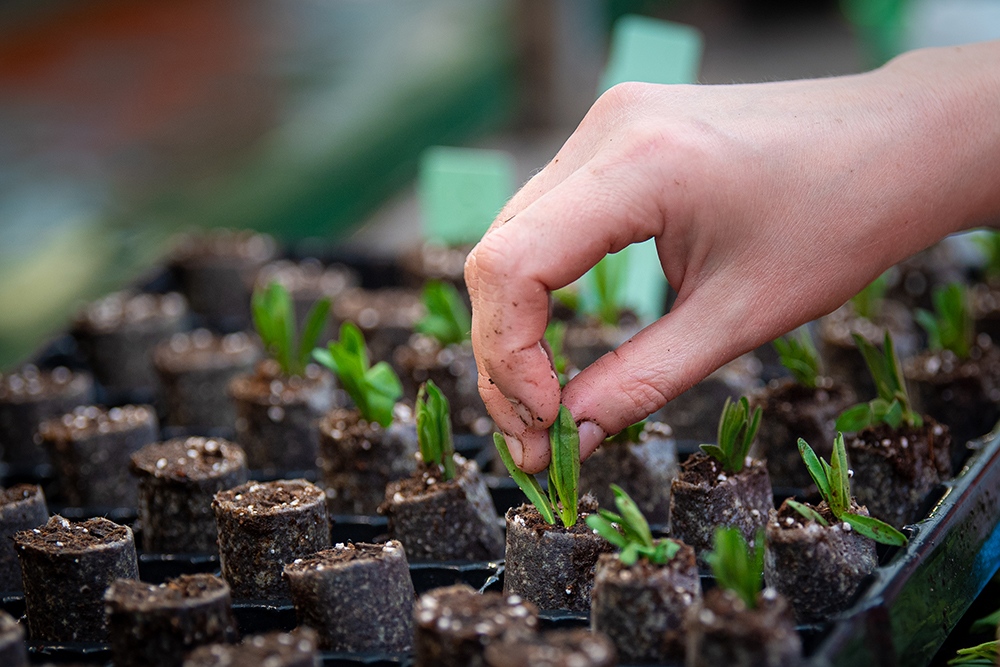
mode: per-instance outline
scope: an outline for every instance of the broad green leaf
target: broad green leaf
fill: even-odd
[[[556,519],[554,510],[544,492],[534,477],[519,469],[514,462],[502,434],[494,433],[494,443],[500,457],[511,476],[539,512],[547,523],[554,526]]]
[[[908,543],[905,535],[893,527],[873,517],[864,516],[845,512],[837,518],[851,525],[853,529],[862,535],[883,544],[895,546],[904,546]]]
[[[610,522],[621,525],[625,520],[619,515],[609,510],[602,508],[598,508],[598,514],[603,517]]]
[[[822,498],[830,503],[830,484],[827,473],[820,459],[804,439],[798,438],[798,450],[806,466],[809,473],[817,487]]]
[[[619,555],[619,558],[625,565],[630,566],[634,564],[638,559],[640,549],[640,545],[634,542],[628,542],[622,549]]]
[[[823,526],[829,526],[829,524],[818,511],[808,505],[804,504],[793,499],[787,499],[785,503],[805,518]]]
[[[555,482],[557,494],[560,504],[560,515],[565,526],[570,527],[576,523],[578,515],[578,485],[580,465],[580,447],[578,430],[572,415],[564,404],[560,409],[556,420],[549,429],[550,449],[551,447],[550,479]]]
[[[866,402],[862,404],[858,404],[844,410],[836,420],[835,427],[838,431],[849,432],[858,432],[870,426],[874,423],[872,409]]]
[[[709,456],[717,460],[721,463],[726,464],[725,453],[721,448],[716,445],[707,444],[703,444],[699,446],[702,451]]]
[[[596,514],[590,514],[585,519],[586,524],[593,530],[606,540],[620,549],[625,547],[628,542],[622,533],[615,528],[607,519]]]

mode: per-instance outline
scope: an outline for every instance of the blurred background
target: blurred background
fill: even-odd
[[[151,4],[117,0],[10,0],[0,4],[0,370],[18,364],[66,324],[81,302],[141,278],[165,255],[176,232],[196,227],[217,226],[261,229],[302,247],[336,244],[389,255],[420,238],[415,178],[421,153],[433,145],[498,147],[512,154],[518,183],[545,164],[577,124],[597,94],[614,22],[626,14],[645,15],[694,26],[705,39],[699,81],[708,84],[836,75],[869,69],[908,47],[986,39],[1000,27],[1000,3],[989,0],[403,0],[165,0]]]

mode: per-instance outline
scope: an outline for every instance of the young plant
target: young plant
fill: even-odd
[[[975,337],[974,325],[969,304],[967,288],[959,283],[952,284],[935,289],[932,296],[935,312],[918,309],[915,314],[915,318],[928,334],[929,348],[936,351],[949,350],[960,359],[968,359]]]
[[[422,294],[422,301],[427,314],[416,324],[416,330],[420,333],[433,337],[443,346],[462,343],[470,338],[471,324],[471,316],[459,292],[452,284],[440,281],[432,280],[425,284]]]
[[[551,352],[553,367],[558,377],[561,386],[564,386],[567,380],[567,373],[569,362],[564,352],[565,337],[567,325],[564,321],[553,320],[549,324],[543,334]]]
[[[799,329],[797,335],[790,335],[774,340],[772,344],[779,356],[780,362],[792,375],[796,382],[808,388],[815,389],[822,370],[821,360],[808,330],[804,327]]]
[[[387,427],[391,424],[394,404],[404,394],[398,376],[384,360],[371,367],[362,332],[352,322],[345,322],[341,327],[339,341],[330,341],[327,349],[319,348],[312,351],[314,359],[334,372],[343,388],[351,398],[364,420]]]
[[[624,255],[607,255],[593,267],[592,272],[596,313],[601,321],[612,326],[617,326],[625,309],[621,301],[621,294],[623,290],[627,269]]]
[[[548,495],[535,478],[516,467],[502,434],[494,433],[494,442],[501,458],[511,476],[547,522],[554,526],[557,516],[566,529],[576,524],[578,517],[578,488],[580,464],[579,437],[576,425],[567,407],[561,406],[556,420],[549,430],[551,457],[548,473]]]
[[[809,473],[816,485],[822,500],[826,502],[834,516],[839,520],[848,524],[859,533],[882,544],[897,546],[905,546],[908,540],[900,531],[876,518],[862,515],[851,512],[850,472],[848,466],[843,434],[839,432],[835,439],[830,463],[817,456],[814,451],[803,438],[798,439],[798,448]],[[824,526],[830,525],[819,513],[810,507],[789,498],[787,504],[805,517]]]
[[[282,373],[291,376],[303,374],[313,349],[316,345],[326,323],[330,308],[330,300],[324,297],[315,302],[307,316],[301,336],[296,341],[296,327],[293,302],[287,290],[279,282],[272,282],[265,287],[255,289],[251,299],[251,309],[254,326],[266,349],[278,363]]]
[[[874,322],[880,314],[881,310],[888,287],[888,281],[887,274],[882,274],[871,283],[863,289],[850,300],[856,315]]]
[[[895,429],[904,423],[911,427],[920,427],[923,422],[921,416],[911,408],[911,404],[901,370],[899,361],[890,334],[886,332],[884,340],[884,350],[880,351],[870,342],[856,333],[852,335],[859,350],[863,356],[876,386],[877,397],[871,401],[847,408],[836,420],[836,427],[838,431],[857,432],[868,427],[883,423]]]
[[[758,595],[762,588],[765,538],[763,529],[758,530],[752,548],[748,545],[740,531],[736,528],[721,526],[716,529],[714,536],[714,549],[706,558],[720,587],[734,592],[749,609],[756,609]]]
[[[748,399],[744,395],[735,404],[727,397],[718,426],[717,445],[703,444],[699,446],[703,452],[720,462],[727,473],[736,474],[743,470],[746,457],[758,430],[762,411],[758,406],[751,415]]]
[[[1000,659],[1000,641],[996,640],[992,640],[973,647],[958,650],[955,657],[947,663],[949,667],[955,666],[968,667],[995,667]]]
[[[441,472],[443,482],[455,478],[454,448],[449,404],[448,400],[432,380],[427,380],[418,391],[415,410],[419,450],[424,463],[429,466],[436,466]]]
[[[675,540],[664,538],[654,540],[648,523],[636,504],[618,485],[612,484],[611,488],[615,496],[615,503],[619,513],[599,508],[598,514],[591,514],[585,520],[588,526],[611,543],[620,549],[619,558],[627,567],[635,564],[640,557],[653,564],[663,565],[671,561],[680,549],[681,545]]]

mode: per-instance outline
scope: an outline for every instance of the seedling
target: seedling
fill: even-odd
[[[751,415],[748,399],[744,395],[735,404],[727,397],[718,426],[717,445],[703,444],[699,446],[703,452],[720,462],[727,473],[736,474],[743,470],[748,452],[758,430],[762,411],[758,406]]]
[[[420,333],[433,337],[443,346],[461,343],[470,339],[471,323],[471,316],[457,289],[452,284],[433,280],[427,282],[422,293],[422,301],[427,314],[416,324],[416,330]]]
[[[535,478],[516,467],[502,434],[494,433],[494,442],[502,460],[512,477],[548,524],[555,524],[557,515],[564,526],[568,528],[576,524],[578,517],[578,486],[580,465],[579,436],[576,425],[567,407],[561,406],[556,420],[549,430],[551,460],[548,470],[548,495]]]
[[[949,667],[953,666],[972,667],[996,667],[1000,658],[1000,641],[994,640],[973,647],[957,650],[956,657],[948,661]]]
[[[645,429],[646,424],[646,420],[642,420],[627,427],[618,433],[607,438],[605,442],[620,444],[638,444]]]
[[[822,370],[821,360],[808,330],[804,327],[799,330],[797,335],[790,335],[774,340],[773,345],[779,356],[780,362],[792,375],[796,382],[808,388],[815,389]]]
[[[565,322],[554,320],[549,323],[544,333],[544,337],[549,347],[552,357],[553,368],[557,374],[560,384],[560,386],[564,386],[567,380],[567,373],[569,362],[564,352],[565,337],[567,326]]]
[[[598,514],[591,514],[585,520],[588,526],[608,541],[620,549],[619,558],[627,567],[635,564],[640,557],[654,564],[663,565],[671,561],[680,549],[681,545],[675,540],[664,538],[654,540],[648,523],[636,504],[618,485],[611,484],[611,488],[615,496],[615,503],[619,513],[599,508]]]
[[[279,282],[271,282],[267,287],[256,289],[252,295],[251,308],[254,326],[266,349],[278,363],[282,373],[289,376],[302,375],[309,361],[310,355],[324,329],[330,309],[330,300],[324,297],[315,302],[307,316],[301,336],[296,341],[296,327],[293,302],[287,290]]]
[[[968,359],[975,337],[974,326],[966,287],[959,283],[952,284],[935,289],[932,296],[935,312],[918,309],[915,314],[916,320],[927,331],[930,350],[949,350],[960,359]]]
[[[763,575],[765,534],[763,528],[757,531],[752,548],[748,545],[740,531],[736,528],[721,526],[716,529],[714,536],[714,549],[706,557],[719,586],[735,593],[749,609],[756,609],[758,595],[762,588]]]
[[[888,286],[888,281],[887,274],[882,274],[852,298],[851,301],[855,314],[860,317],[873,321],[877,319],[881,312]]]
[[[838,431],[856,432],[875,425],[884,423],[894,429],[904,423],[911,427],[920,427],[923,422],[921,416],[911,408],[911,404],[902,375],[899,360],[890,334],[886,332],[884,339],[884,350],[880,351],[866,339],[856,333],[852,335],[859,350],[863,356],[876,386],[877,397],[871,401],[853,406],[845,410],[836,421],[836,427]]]
[[[897,546],[905,546],[908,540],[900,531],[876,518],[857,514],[851,511],[850,473],[848,466],[843,434],[839,432],[835,439],[830,463],[817,456],[814,451],[803,438],[798,439],[798,448],[809,473],[816,485],[820,495],[838,520],[846,523],[859,533],[882,544]],[[805,517],[824,526],[830,525],[817,510],[789,498],[787,504]]]
[[[423,462],[429,466],[435,466],[441,471],[442,481],[448,481],[455,477],[454,451],[449,401],[433,381],[429,380],[419,388],[415,407],[418,442],[420,452]]]
[[[313,358],[334,372],[343,388],[351,398],[364,420],[387,427],[391,424],[394,404],[404,394],[398,376],[384,360],[371,367],[363,335],[356,325],[346,321],[341,327],[339,341],[331,341],[326,349],[320,348],[313,350]]]
[[[621,301],[621,294],[623,290],[627,269],[624,255],[607,255],[595,265],[592,271],[596,313],[601,321],[612,326],[617,326],[625,309]]]

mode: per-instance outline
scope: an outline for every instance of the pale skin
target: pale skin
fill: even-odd
[[[1000,224],[1000,41],[976,44],[910,52],[869,73],[826,79],[730,86],[669,86],[633,83],[616,86],[600,98],[554,158],[511,199],[466,262],[466,278],[473,304],[472,340],[478,366],[480,392],[519,466],[530,473],[544,469],[549,459],[547,432],[562,402],[580,425],[581,455],[587,457],[606,437],[644,418],[726,362],[836,308],[890,266],[957,231]],[[542,337],[549,318],[550,292],[575,281],[609,252],[655,237],[662,269],[678,297],[671,312],[580,373],[561,390]]]

